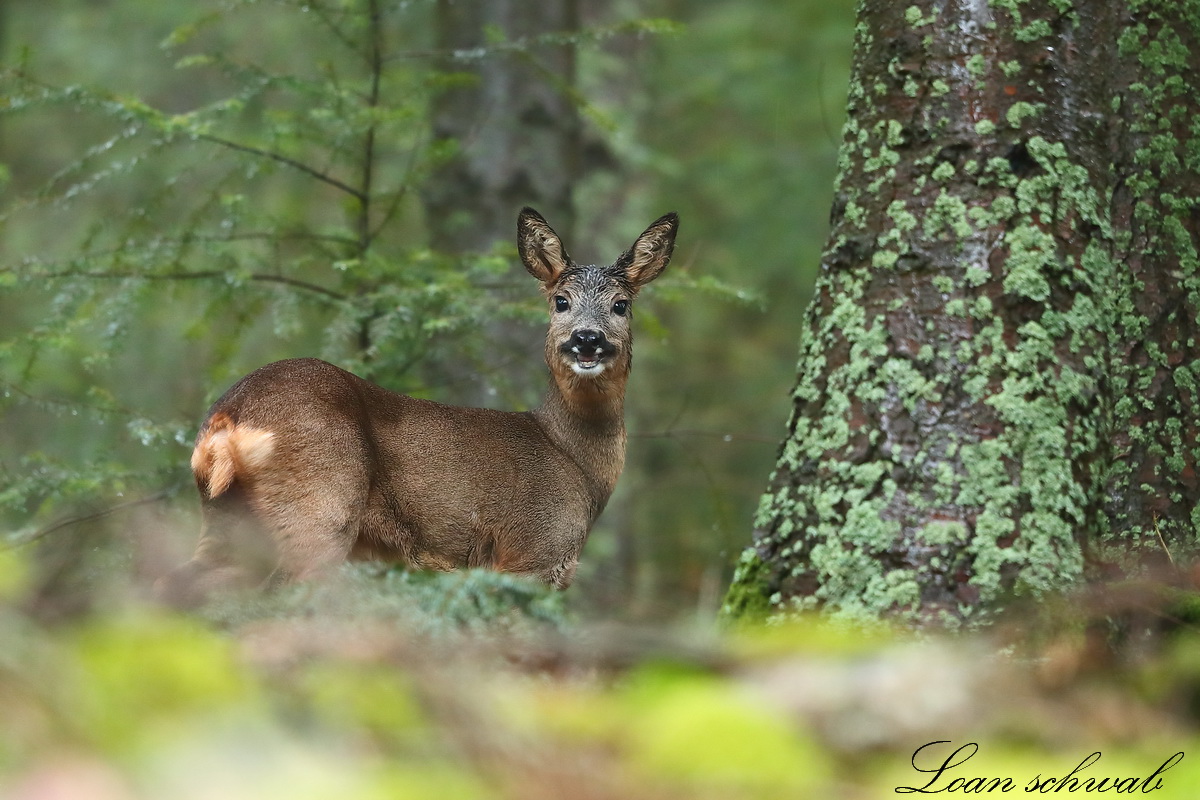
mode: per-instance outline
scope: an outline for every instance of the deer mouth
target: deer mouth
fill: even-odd
[[[581,373],[598,372],[604,370],[604,360],[601,354],[596,353],[590,356],[580,354],[576,356],[573,367],[577,372]]]
[[[576,374],[594,376],[603,372],[609,361],[616,353],[616,349],[612,344],[607,342],[594,346],[582,346],[576,343],[569,341],[561,346],[560,350],[571,368]]]

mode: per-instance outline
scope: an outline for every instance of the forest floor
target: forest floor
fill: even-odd
[[[1193,798],[1200,783],[1200,634],[1193,623],[1189,596],[1156,584],[1122,586],[1096,597],[1065,598],[1001,620],[984,632],[924,634],[803,619],[731,629],[710,625],[644,627],[574,620],[558,595],[511,577],[476,571],[430,576],[376,568],[349,568],[331,584],[288,588],[270,596],[234,597],[189,616],[130,600],[70,620],[42,621],[14,556],[0,550],[0,798],[119,800],[138,798],[439,798],[691,799],[879,798],[908,793],[1109,792]]]

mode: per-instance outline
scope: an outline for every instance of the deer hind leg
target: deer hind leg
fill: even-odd
[[[264,589],[274,589],[289,583],[321,579],[346,560],[350,554],[357,534],[358,520],[348,520],[336,529],[327,528],[318,520],[314,524],[275,532],[278,551],[277,565],[262,584]]]
[[[265,588],[274,588],[286,583],[319,579],[325,576],[348,558],[359,536],[367,498],[366,480],[357,476],[327,476],[320,491],[297,496],[281,492],[278,497],[272,497],[270,490],[264,490],[256,500],[260,519],[274,546],[274,566],[265,584]]]
[[[219,592],[254,586],[261,578],[265,564],[271,563],[264,557],[266,534],[257,523],[240,491],[235,490],[205,503],[202,508],[203,520],[200,540],[191,559],[156,582],[155,594],[168,604],[184,608],[198,607]]]

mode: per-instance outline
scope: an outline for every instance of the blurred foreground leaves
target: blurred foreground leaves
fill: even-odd
[[[46,626],[29,606],[30,571],[20,550],[0,551],[0,795],[9,798],[455,798],[857,798],[895,796],[897,787],[943,789],[954,779],[1008,779],[1019,792],[1035,780],[1060,779],[1096,750],[1103,755],[1077,777],[1144,780],[1177,751],[1186,756],[1158,777],[1160,798],[1191,797],[1200,775],[1195,724],[1200,708],[1200,638],[1188,623],[1161,633],[1124,659],[1095,658],[1087,622],[1062,613],[1057,627],[1018,622],[984,634],[944,638],[835,626],[812,620],[716,633],[713,629],[645,629],[579,623],[566,612],[560,595],[515,577],[486,572],[422,575],[370,565],[347,567],[335,581],[222,600],[199,616],[179,615],[132,600],[73,621]],[[968,760],[937,778],[935,767],[972,742]]]

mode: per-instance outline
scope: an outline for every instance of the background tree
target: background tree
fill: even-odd
[[[823,606],[848,617],[887,614],[953,623],[975,618],[1011,593],[1041,595],[1106,568],[1193,555],[1200,531],[1197,315],[1200,311],[1198,90],[1190,77],[1200,69],[1200,3],[1149,0],[944,3],[925,0],[905,6],[862,2],[831,229],[814,300],[808,310],[788,432],[758,514],[754,546],[744,554],[725,606],[733,614]]]
[[[573,233],[573,190],[580,180],[580,155],[583,127],[577,101],[575,44],[568,37],[579,29],[578,0],[555,0],[546,3],[490,2],[464,3],[439,0],[436,9],[436,41],[445,73],[463,75],[436,95],[432,110],[432,131],[435,141],[450,143],[456,152],[431,175],[422,190],[434,247],[449,252],[482,252],[512,237],[513,209],[525,204],[554,209],[564,218],[558,223],[568,237]]]
[[[498,246],[507,252],[513,238],[514,210],[527,205],[546,210],[569,241],[574,237],[573,190],[581,179],[579,153],[583,130],[576,79],[575,36],[579,28],[577,2],[570,0],[533,4],[497,0],[467,3],[438,0],[432,30],[444,83],[434,96],[430,111],[431,139],[448,154],[420,186],[431,246],[440,252],[457,255],[488,253]],[[542,332],[520,320],[498,319],[486,323],[478,337],[499,345],[489,364],[469,364],[457,359],[422,365],[428,383],[450,389],[444,399],[467,405],[533,405],[540,396],[545,372],[540,360],[529,356],[540,352]],[[527,294],[520,267],[514,265],[505,279],[518,293]],[[476,379],[479,372],[489,375],[486,381]]]

